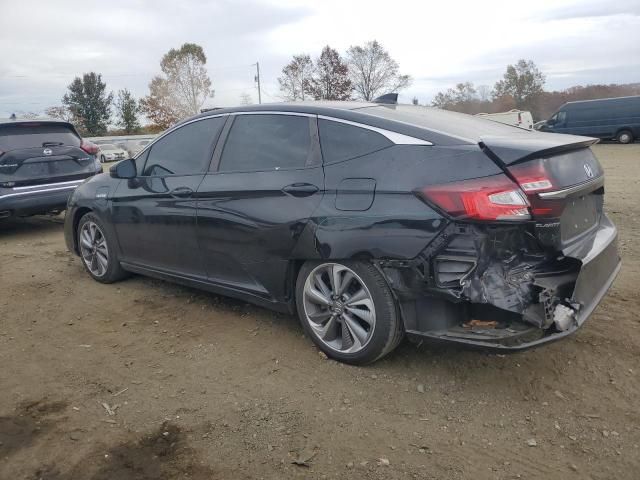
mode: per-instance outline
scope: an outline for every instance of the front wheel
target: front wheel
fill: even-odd
[[[101,163],[105,163],[106,161],[105,156],[103,155],[100,156],[100,161]]]
[[[302,267],[298,276],[296,288],[296,302],[299,317],[304,329],[314,342],[327,356],[343,362],[354,364],[367,364],[379,359],[393,350],[399,343],[403,335],[403,328],[394,297],[381,273],[371,263],[360,261],[343,261],[339,262],[308,262]]]
[[[93,213],[87,213],[80,220],[78,226],[77,235],[78,249],[84,266],[88,273],[96,280],[102,283],[111,283],[121,279],[127,275],[120,265],[117,255],[114,241],[110,237],[100,219]]]
[[[626,130],[619,132],[617,136],[617,141],[622,144],[628,144],[633,142],[634,140],[633,134],[629,131]]]

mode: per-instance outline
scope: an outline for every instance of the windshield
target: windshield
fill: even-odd
[[[111,144],[102,144],[104,145],[100,145],[100,149],[105,150],[113,150],[118,148],[115,145]]]

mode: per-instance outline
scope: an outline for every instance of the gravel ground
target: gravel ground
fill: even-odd
[[[111,286],[91,281],[78,260],[65,250],[61,218],[39,217],[0,224],[0,479],[208,479],[280,478],[586,479],[637,479],[640,466],[640,320],[639,269],[640,146],[609,145],[595,147],[607,173],[606,207],[619,228],[623,268],[612,290],[587,324],[572,338],[531,351],[505,356],[457,348],[404,343],[392,355],[369,367],[350,367],[325,359],[304,335],[296,319],[217,296],[138,276]]]

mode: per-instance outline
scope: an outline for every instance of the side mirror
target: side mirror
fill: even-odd
[[[129,159],[123,160],[114,165],[110,169],[110,173],[111,177],[121,179],[132,179],[137,176],[137,172],[135,160],[131,158]]]

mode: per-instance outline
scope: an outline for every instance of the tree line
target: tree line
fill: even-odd
[[[320,54],[314,61],[309,54],[298,54],[282,69],[282,73],[278,80],[280,91],[283,98],[290,101],[303,100],[344,100],[357,99],[370,101],[382,94],[396,92],[409,86],[412,80],[410,76],[399,73],[399,65],[382,46],[378,41],[372,40],[361,46],[352,46],[347,50],[344,59],[337,51],[328,45],[323,48]]]
[[[111,93],[99,73],[91,72],[75,78],[68,86],[60,105],[47,108],[45,112],[48,116],[73,122],[83,135],[99,136],[107,133],[111,124],[119,128],[111,133],[129,134],[158,132],[171,126],[183,118],[198,113],[207,99],[215,95],[206,68],[207,58],[201,46],[186,42],[180,48],[169,50],[160,61],[160,74],[153,77],[149,84],[149,94],[137,100],[127,88]],[[377,40],[372,40],[364,44],[349,47],[343,55],[327,44],[316,58],[307,53],[294,55],[289,63],[284,66],[278,79],[280,94],[284,100],[361,100],[370,101],[380,95],[399,91],[408,87],[412,81],[411,76],[400,73],[399,65]],[[475,86],[472,82],[463,82],[437,94],[430,106],[471,114],[503,112],[516,108],[531,111],[535,119],[547,118],[566,101],[629,95],[640,95],[640,84],[618,85],[593,85],[572,87],[562,91],[545,91],[545,76],[533,61],[521,59],[515,65],[508,65],[502,78],[496,81],[493,87],[486,85]],[[244,92],[241,96],[241,104],[252,104],[251,97]],[[141,114],[153,122],[147,126],[141,126]],[[419,101],[414,96],[413,103],[417,105]]]
[[[113,92],[107,92],[107,86],[101,75],[94,72],[86,73],[72,81],[61,101],[62,105],[47,108],[45,112],[48,116],[73,122],[83,135],[104,135],[112,123],[121,129],[117,133],[132,134],[147,131],[156,132],[167,128],[183,118],[198,113],[207,98],[213,95],[212,84],[205,67],[207,59],[201,46],[186,42],[178,49],[172,49],[163,56],[160,63],[161,74],[153,77],[149,85],[149,94],[138,100],[126,89],[119,90],[115,96]],[[141,113],[151,120],[152,125],[143,129],[140,120]]]
[[[476,86],[471,82],[463,82],[436,95],[430,105],[435,107],[469,114],[502,112],[514,109],[526,110],[530,111],[536,120],[549,118],[560,106],[569,101],[586,100],[600,98],[640,95],[640,84],[575,86],[561,91],[548,91],[544,89],[546,78],[533,61],[521,59],[514,65],[508,65],[502,78],[495,83],[493,87],[485,85]]]

